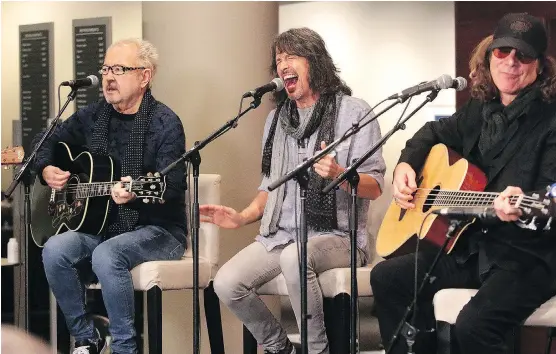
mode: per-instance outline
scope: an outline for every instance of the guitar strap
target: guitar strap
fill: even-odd
[[[122,157],[121,176],[130,176],[134,179],[138,178],[142,173],[145,136],[155,110],[157,102],[152,95],[149,88],[144,95],[138,111],[135,117],[128,143],[123,156]],[[92,139],[91,150],[92,154],[107,155],[108,137],[110,120],[113,114],[114,110],[111,104],[104,102],[99,111],[95,124]],[[118,234],[132,231],[136,225],[139,217],[139,211],[128,206],[127,204],[117,205],[118,212],[116,218],[108,227],[108,232]],[[116,204],[110,203],[111,207]]]

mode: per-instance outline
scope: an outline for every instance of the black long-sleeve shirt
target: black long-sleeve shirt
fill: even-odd
[[[185,136],[183,126],[178,116],[168,107],[158,101],[145,137],[142,174],[160,171],[179,158],[185,151]],[[181,242],[185,244],[186,227],[185,204],[185,190],[186,186],[185,171],[185,163],[180,163],[166,175],[166,189],[164,197],[165,204],[146,204],[139,200],[129,202],[129,206],[139,211],[138,225],[157,225],[163,227],[171,233]],[[35,166],[38,175],[42,177],[42,170],[49,165],[55,165],[53,152],[56,143],[61,142],[71,145],[84,147],[90,150],[92,142],[93,133],[100,106],[104,101],[99,101],[79,110],[57,127],[50,138],[46,141],[36,157]],[[111,118],[109,128],[107,152],[114,160],[116,164],[121,166],[121,159],[128,143],[135,115],[127,115],[118,113],[114,111]],[[117,208],[111,207],[110,224],[116,219]]]

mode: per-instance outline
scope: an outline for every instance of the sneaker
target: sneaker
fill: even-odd
[[[265,349],[264,352],[264,354],[296,354],[296,352],[295,348],[290,340],[288,340],[286,344],[285,348],[277,351],[273,351]]]
[[[75,343],[75,348],[72,354],[103,354],[107,348],[107,344],[104,338],[100,338],[95,342],[91,340],[77,341]]]

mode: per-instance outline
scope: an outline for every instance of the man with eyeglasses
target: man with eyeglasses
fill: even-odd
[[[447,288],[472,288],[480,289],[459,314],[455,323],[455,334],[462,354],[497,354],[506,352],[505,339],[510,331],[521,324],[536,308],[556,294],[556,233],[539,227],[526,228],[526,221],[519,209],[510,205],[509,196],[523,194],[522,190],[541,190],[556,181],[556,61],[545,54],[548,42],[546,30],[539,19],[526,13],[506,14],[498,23],[489,46],[478,46],[483,56],[480,61],[476,52],[470,63],[473,72],[471,92],[472,98],[450,118],[425,124],[406,144],[394,173],[393,182],[394,198],[402,209],[415,209],[414,194],[417,190],[416,173],[422,167],[430,149],[435,144],[442,143],[484,171],[487,177],[486,191],[501,192],[492,204],[498,219],[488,224],[477,221],[464,232],[451,255],[441,257],[418,299],[415,325],[422,331],[413,348],[417,354],[434,353],[436,340],[427,335],[428,330],[435,327],[432,299],[437,291]],[[421,282],[433,261],[436,251],[421,250],[417,256],[419,266],[415,274],[415,253],[392,258],[378,264],[371,273],[371,282],[383,345],[388,346],[399,322],[414,296],[414,281]],[[391,353],[407,353],[406,341],[401,334]]]
[[[43,261],[48,282],[63,312],[70,333],[75,339],[75,354],[96,354],[105,352],[106,344],[88,315],[84,301],[84,282],[96,276],[101,286],[103,298],[110,322],[111,352],[118,354],[133,354],[138,353],[134,323],[134,290],[130,270],[143,262],[159,260],[173,260],[181,258],[186,247],[185,190],[185,163],[177,165],[166,177],[165,204],[146,204],[136,199],[136,195],[126,191],[118,182],[112,189],[110,210],[107,225],[101,235],[91,235],[79,232],[69,231],[51,237],[44,246]],[[104,99],[79,110],[58,126],[37,155],[36,169],[43,182],[57,190],[64,188],[70,173],[55,166],[53,150],[57,142],[87,147],[93,154],[110,155],[116,162],[122,181],[130,181],[149,172],[160,171],[185,153],[185,133],[180,119],[172,110],[152,96],[150,87],[157,69],[158,53],[151,43],[137,38],[116,42],[108,49],[101,70]]]

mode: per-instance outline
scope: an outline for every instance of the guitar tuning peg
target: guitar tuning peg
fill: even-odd
[[[148,177],[152,177],[154,175],[150,172],[148,172],[147,175]]]
[[[160,173],[159,172],[155,172],[154,176],[156,177],[160,177]]]
[[[143,202],[146,204],[150,203],[149,202],[149,199],[145,198],[144,200],[143,198]]]
[[[160,199],[159,202],[161,204],[165,204],[165,200],[164,199]]]

